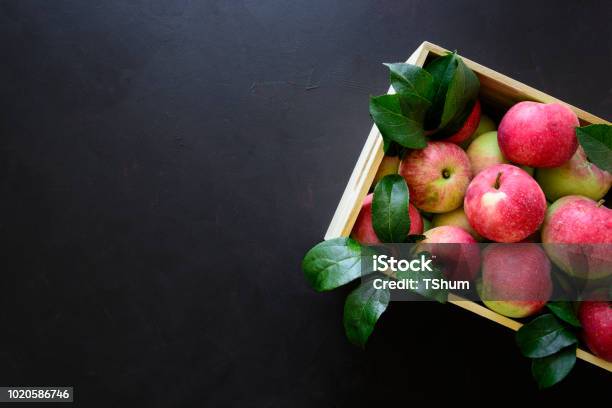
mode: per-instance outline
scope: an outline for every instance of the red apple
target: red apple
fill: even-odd
[[[351,233],[352,238],[365,245],[375,245],[381,243],[374,230],[372,222],[372,206],[373,194],[368,194],[364,200],[361,209]],[[416,208],[410,203],[408,210],[411,224],[409,234],[421,234],[423,231],[423,222],[420,214]]]
[[[520,318],[534,314],[543,308],[552,294],[552,282],[550,274],[551,267],[550,262],[542,249],[536,244],[491,244],[483,251],[481,298],[487,307],[501,314],[509,317]]]
[[[503,155],[511,162],[532,167],[557,167],[568,161],[575,152],[578,146],[575,129],[579,124],[576,114],[568,107],[559,103],[552,103],[548,104],[526,101],[515,105],[503,116],[498,129],[498,142]]]
[[[465,152],[455,144],[446,142],[429,142],[425,149],[413,150],[406,155],[400,163],[399,174],[405,178],[410,191],[410,201],[418,208],[424,211],[434,213],[442,213],[451,211],[461,206],[466,189],[472,176],[470,162]]]
[[[479,100],[476,101],[469,115],[459,131],[448,138],[444,139],[445,142],[449,142],[459,144],[463,142],[472,136],[478,127],[479,125],[481,114],[481,108]]]
[[[586,197],[580,196],[565,196],[556,201],[548,208],[542,228],[542,241],[547,252],[554,263],[570,275],[586,279],[599,279],[612,274],[612,211],[598,203]]]
[[[607,361],[612,362],[612,303],[604,301],[586,301],[581,303],[578,315],[580,321],[583,329],[583,337],[589,348],[594,354]]]
[[[473,280],[476,276],[480,268],[480,251],[476,240],[466,231],[460,227],[447,225],[436,227],[424,232],[426,239],[419,242],[419,250],[427,251],[436,257],[436,261],[440,262],[443,272],[448,279],[457,280]]]
[[[491,240],[499,242],[517,242],[526,238],[537,230],[544,219],[546,208],[546,200],[543,192],[533,178],[520,168],[506,164],[499,164],[488,168],[480,172],[470,184],[465,195],[464,208],[467,217],[470,223],[479,234]]]

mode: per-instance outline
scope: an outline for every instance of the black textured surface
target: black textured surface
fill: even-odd
[[[365,352],[353,347],[344,338],[341,320],[345,289],[317,295],[304,283],[299,266],[305,250],[321,239],[371,125],[367,110],[367,97],[387,89],[387,74],[380,62],[404,60],[423,40],[433,41],[602,117],[612,117],[612,58],[611,3],[427,1],[161,1],[12,1],[0,2],[1,65],[0,194],[0,251],[3,265],[0,298],[0,385],[75,385],[77,406],[381,406],[397,399],[413,407],[458,402],[480,405],[567,402],[576,396],[609,395],[610,375],[581,361],[563,385],[540,393],[530,378],[529,362],[519,356],[511,332],[448,304],[394,304],[382,318]]]

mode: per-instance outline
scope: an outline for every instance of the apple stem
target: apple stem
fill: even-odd
[[[499,172],[497,175],[494,186],[495,189],[499,189],[500,185],[500,179],[502,175],[502,172]]]
[[[606,200],[602,199],[597,202],[597,206],[598,208],[602,206],[605,202],[605,201]]]

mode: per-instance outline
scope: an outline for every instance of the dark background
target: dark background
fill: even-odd
[[[561,386],[539,393],[530,376],[529,362],[520,356],[510,331],[453,306],[428,303],[394,303],[383,316],[365,351],[352,347],[344,337],[341,319],[344,298],[350,287],[319,295],[305,285],[299,261],[310,246],[321,240],[371,126],[367,108],[368,95],[387,91],[387,73],[380,62],[405,60],[423,40],[434,42],[602,117],[612,117],[612,2],[598,2],[392,1],[194,1],[183,0],[77,1],[0,1],[1,92],[0,169],[0,252],[2,259],[0,302],[0,385],[75,385],[78,406],[381,406],[395,400],[415,406],[460,402],[481,405],[568,402],[574,398],[609,399],[610,374],[581,361]]]

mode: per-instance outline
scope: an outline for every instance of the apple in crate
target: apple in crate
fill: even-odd
[[[495,122],[491,118],[484,114],[481,114],[480,121],[476,130],[468,139],[461,143],[461,148],[467,149],[470,144],[474,140],[479,136],[483,134],[491,131],[495,131],[497,128]]]
[[[448,138],[444,139],[444,141],[459,144],[465,141],[471,137],[479,126],[481,115],[481,108],[479,100],[476,101],[469,115],[465,121],[460,129],[454,134]]]
[[[487,307],[505,316],[519,318],[530,316],[542,309],[552,294],[551,265],[546,255],[538,244],[491,244],[482,253],[482,284],[480,290],[480,296]]]
[[[556,265],[570,275],[586,279],[596,279],[603,278],[612,274],[612,211],[599,203],[582,196],[565,196],[556,201],[548,208],[542,228],[542,240],[545,250]]]
[[[424,232],[426,239],[419,242],[418,249],[429,252],[442,264],[442,271],[447,278],[453,280],[473,280],[478,274],[480,267],[480,250],[476,240],[468,232],[461,228],[456,226],[439,226]]]
[[[473,175],[475,175],[486,168],[498,164],[508,164],[510,163],[503,155],[499,147],[497,137],[497,131],[492,131],[481,135],[472,142],[466,152],[471,162]],[[519,167],[526,171],[529,175],[533,176],[534,171],[531,167],[519,165]]]
[[[599,168],[594,164],[588,161],[583,149],[580,145],[576,152],[569,161],[558,167],[538,169],[536,173],[536,179],[542,188],[548,200],[554,201],[561,197],[571,195],[580,195],[585,196],[594,200],[598,200],[605,196],[612,185],[612,175],[608,172]]]
[[[464,195],[472,175],[470,162],[465,152],[456,143],[440,142],[429,142],[426,148],[418,150],[413,150],[406,154],[400,164],[399,172],[406,180],[410,193],[410,201],[418,208],[429,213],[442,213],[451,211],[461,206]]]
[[[468,188],[465,196],[464,207],[469,222],[479,234],[491,240],[499,242],[519,242],[535,232],[541,226],[546,210],[546,200],[543,192],[534,179],[522,169],[508,164],[499,164],[488,168],[482,171],[473,179]]]
[[[375,245],[381,243],[374,230],[372,222],[372,206],[373,194],[368,194],[363,201],[362,207],[356,221],[351,233],[352,238],[365,245]],[[421,234],[423,231],[423,221],[421,216],[417,209],[413,205],[409,203],[408,210],[411,224],[409,234]]]
[[[473,174],[475,175],[486,168],[498,164],[506,164],[510,162],[503,156],[498,144],[496,131],[492,131],[481,135],[474,140],[467,149],[467,154],[470,160]]]
[[[583,329],[583,337],[590,350],[596,355],[607,361],[612,362],[612,304],[608,301],[585,301],[580,304],[578,316]]]
[[[432,219],[432,223],[433,227],[446,226],[444,225],[459,227],[463,229],[469,233],[477,241],[482,241],[483,239],[474,229],[469,222],[465,214],[464,209],[465,208],[461,207],[446,213],[439,214],[435,214]]]
[[[372,183],[372,187],[375,187],[378,182],[387,175],[397,174],[400,161],[399,157],[395,156],[384,156]]]
[[[516,104],[505,114],[500,123],[498,130],[498,143],[503,154],[510,162],[532,167],[557,167],[569,160],[574,154],[578,146],[575,129],[579,124],[576,114],[568,107],[559,103],[546,104],[529,101],[524,101]]]

